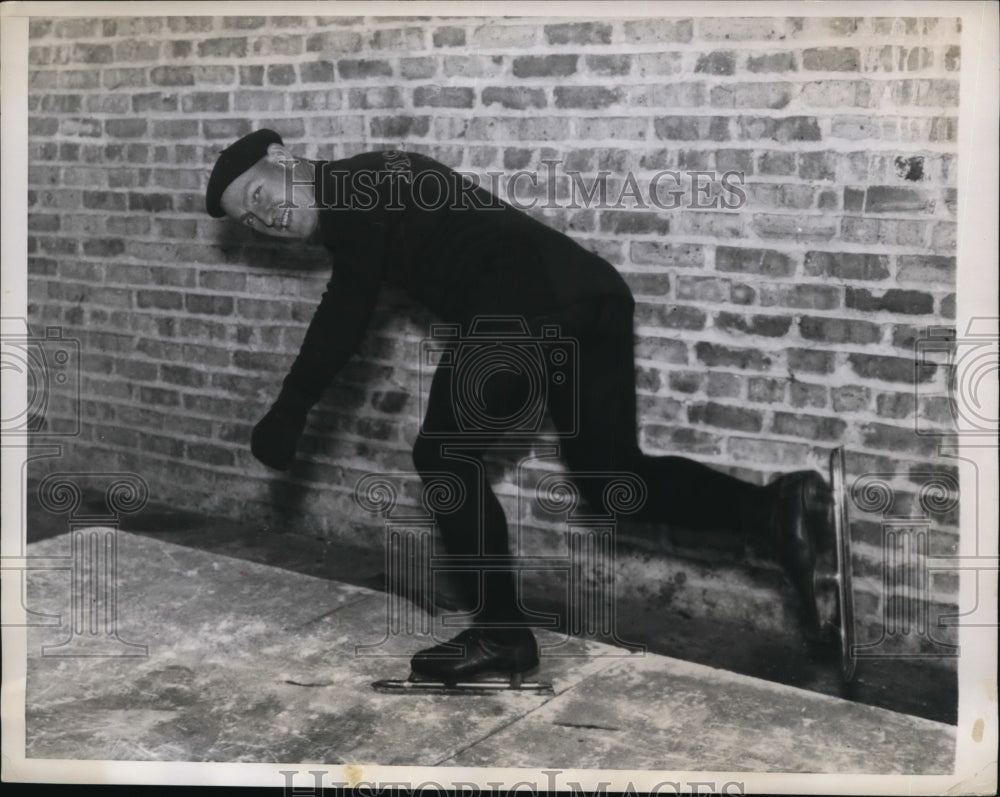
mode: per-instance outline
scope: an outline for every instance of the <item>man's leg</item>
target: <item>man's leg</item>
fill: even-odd
[[[572,405],[568,391],[551,391],[550,411],[558,429],[568,430],[575,426],[579,433],[564,438],[565,457],[571,471],[624,471],[633,473],[645,483],[647,499],[637,518],[694,531],[721,531],[739,534],[751,545],[780,559],[802,599],[806,635],[815,639],[821,630],[813,586],[815,559],[833,544],[828,517],[829,500],[825,483],[818,473],[791,473],[766,486],[757,486],[683,457],[645,455],[638,446],[633,341],[632,300],[628,297],[613,297],[594,305],[589,313],[592,323],[582,323],[579,309],[567,313],[564,333],[579,338],[578,418],[571,417]],[[600,507],[600,481],[580,480],[581,491],[589,502]]]
[[[639,514],[639,518],[693,530],[742,531],[745,510],[760,494],[763,489],[685,457],[646,455],[639,449],[636,418],[636,395],[631,298],[613,297],[590,304],[586,316],[577,307],[562,315],[565,334],[578,339],[579,371],[576,382],[578,418],[570,417],[574,407],[569,389],[550,389],[550,411],[557,428],[563,431],[575,426],[577,433],[562,440],[566,461],[572,471],[630,471],[647,483],[647,499]],[[581,489],[600,490],[600,481],[581,480]],[[595,504],[599,495],[583,496]]]
[[[414,465],[426,482],[441,471],[458,478],[462,491],[452,510],[439,512],[436,518],[448,556],[509,556],[507,523],[504,512],[486,476],[482,458],[489,446],[501,435],[461,429],[456,413],[456,401],[476,399],[478,412],[500,419],[523,405],[529,386],[523,376],[500,370],[476,388],[474,395],[453,383],[455,369],[438,369],[432,382],[424,425],[413,448]],[[490,567],[480,571],[475,561],[468,561],[455,579],[470,603],[477,607],[474,628],[458,636],[451,646],[438,646],[418,653],[411,663],[416,675],[449,681],[462,680],[486,671],[525,672],[537,665],[537,645],[518,608],[515,569]]]

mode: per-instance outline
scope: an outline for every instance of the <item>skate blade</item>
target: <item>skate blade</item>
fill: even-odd
[[[854,679],[857,661],[855,651],[853,590],[851,566],[851,547],[847,489],[845,476],[844,451],[842,447],[834,450],[830,457],[830,480],[834,501],[834,519],[837,571],[835,582],[837,590],[838,618],[836,629],[840,651],[840,674],[843,683],[848,684]]]
[[[509,679],[489,679],[448,683],[436,680],[416,680],[412,679],[400,680],[382,680],[374,682],[372,686],[375,691],[384,694],[426,694],[449,695],[489,695],[507,692],[554,696],[554,689],[551,683],[519,681],[516,676]]]

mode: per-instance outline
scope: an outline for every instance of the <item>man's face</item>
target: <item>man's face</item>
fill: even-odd
[[[270,145],[265,156],[231,183],[222,194],[220,204],[227,216],[242,224],[271,236],[283,238],[307,238],[316,228],[319,218],[312,184],[292,183],[294,157],[282,146],[276,143]],[[296,181],[312,179],[312,166],[301,161],[295,169]],[[309,172],[303,177],[302,170]]]

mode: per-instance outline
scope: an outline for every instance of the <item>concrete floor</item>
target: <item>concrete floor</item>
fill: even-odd
[[[374,762],[379,764],[787,772],[942,774],[953,770],[955,728],[949,725],[651,653],[636,656],[593,641],[539,633],[542,644],[567,643],[543,658],[540,677],[555,684],[555,696],[508,693],[483,697],[398,696],[377,694],[369,686],[375,679],[406,676],[409,656],[429,640],[415,635],[391,636],[364,656],[356,655],[355,645],[380,643],[385,636],[387,596],[379,591],[118,531],[118,634],[123,641],[148,647],[143,656],[113,658],[59,657],[60,648],[41,650],[74,639],[107,646],[108,636],[71,636],[71,578],[69,570],[34,570],[29,574],[27,598],[30,609],[60,617],[59,624],[29,630],[25,752],[29,758],[316,763]],[[29,544],[31,557],[70,557],[69,534],[62,534]]]

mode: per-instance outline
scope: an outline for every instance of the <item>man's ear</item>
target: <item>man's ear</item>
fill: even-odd
[[[275,165],[280,165],[284,162],[298,160],[281,144],[276,142],[269,145],[265,156],[268,162]]]

